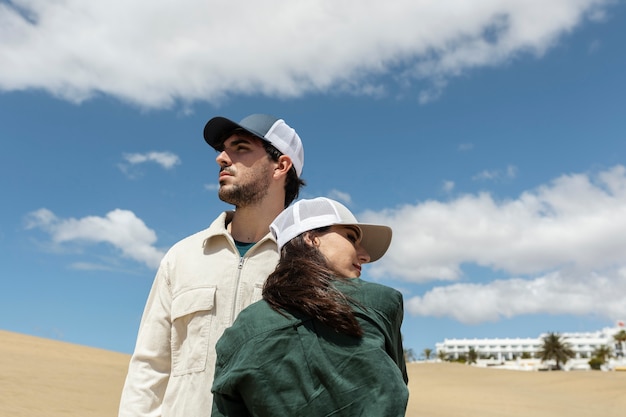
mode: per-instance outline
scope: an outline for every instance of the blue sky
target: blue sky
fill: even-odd
[[[308,183],[300,197],[328,196],[344,202],[361,220],[388,224],[395,230],[392,245],[384,259],[364,268],[363,278],[398,288],[405,296],[404,346],[418,353],[449,337],[536,337],[541,333],[598,330],[626,318],[626,58],[626,7],[622,1],[591,0],[511,1],[407,1],[390,8],[376,2],[335,1],[299,2],[272,0],[272,7],[256,2],[110,0],[106,2],[0,0],[0,190],[2,194],[0,328],[131,354],[144,304],[161,255],[176,241],[205,227],[227,206],[218,200],[216,154],[201,138],[205,122],[216,114],[238,120],[251,113],[269,113],[284,118],[302,137],[305,148],[304,178]]]

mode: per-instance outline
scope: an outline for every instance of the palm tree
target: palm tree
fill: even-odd
[[[555,360],[557,370],[561,370],[561,364],[565,364],[571,358],[575,357],[575,353],[570,346],[561,335],[552,332],[543,337],[543,343],[542,347],[538,353],[538,355],[542,362],[549,360]]]
[[[415,355],[413,349],[409,349],[411,348],[407,349],[404,349],[404,357],[406,362],[412,362],[416,360]]]
[[[443,350],[441,350],[437,352],[437,358],[442,361],[444,361],[448,360],[447,355],[447,353]]]
[[[426,361],[428,361],[430,358],[433,352],[432,349],[428,348],[424,348],[422,353]]]
[[[597,348],[593,351],[592,356],[600,360],[600,363],[603,364],[607,362],[609,358],[611,358],[613,354],[612,350],[609,346],[605,345]]]
[[[468,358],[468,362],[470,365],[476,363],[478,358],[478,354],[474,348],[472,347],[470,347],[467,358]]]
[[[619,349],[618,347],[619,355],[619,356],[623,357],[625,351],[624,346],[626,342],[626,330],[621,330],[613,336],[614,340],[618,343]]]

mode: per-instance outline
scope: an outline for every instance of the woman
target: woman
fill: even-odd
[[[231,328],[227,329],[216,345],[217,359],[213,388],[213,416],[404,416],[408,399],[407,376],[400,331],[403,314],[402,294],[388,287],[359,280],[362,264],[375,261],[384,255],[391,241],[391,229],[386,226],[359,223],[349,210],[338,202],[325,198],[299,201],[285,210],[275,219],[270,228],[277,241],[281,257],[276,269],[268,278],[263,289],[263,299],[242,311]]]

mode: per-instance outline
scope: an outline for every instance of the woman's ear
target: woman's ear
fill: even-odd
[[[303,236],[304,242],[309,245],[315,247],[319,246],[319,240],[317,236],[313,233],[309,232],[305,232]]]
[[[293,164],[290,157],[286,155],[281,155],[278,159],[276,163],[276,167],[274,171],[274,176],[278,177],[281,176],[286,176],[288,172],[289,172],[293,165]]]

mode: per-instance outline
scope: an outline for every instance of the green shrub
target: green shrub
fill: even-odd
[[[604,364],[604,360],[602,358],[594,357],[588,361],[589,366],[594,370],[600,370],[602,365]]]

